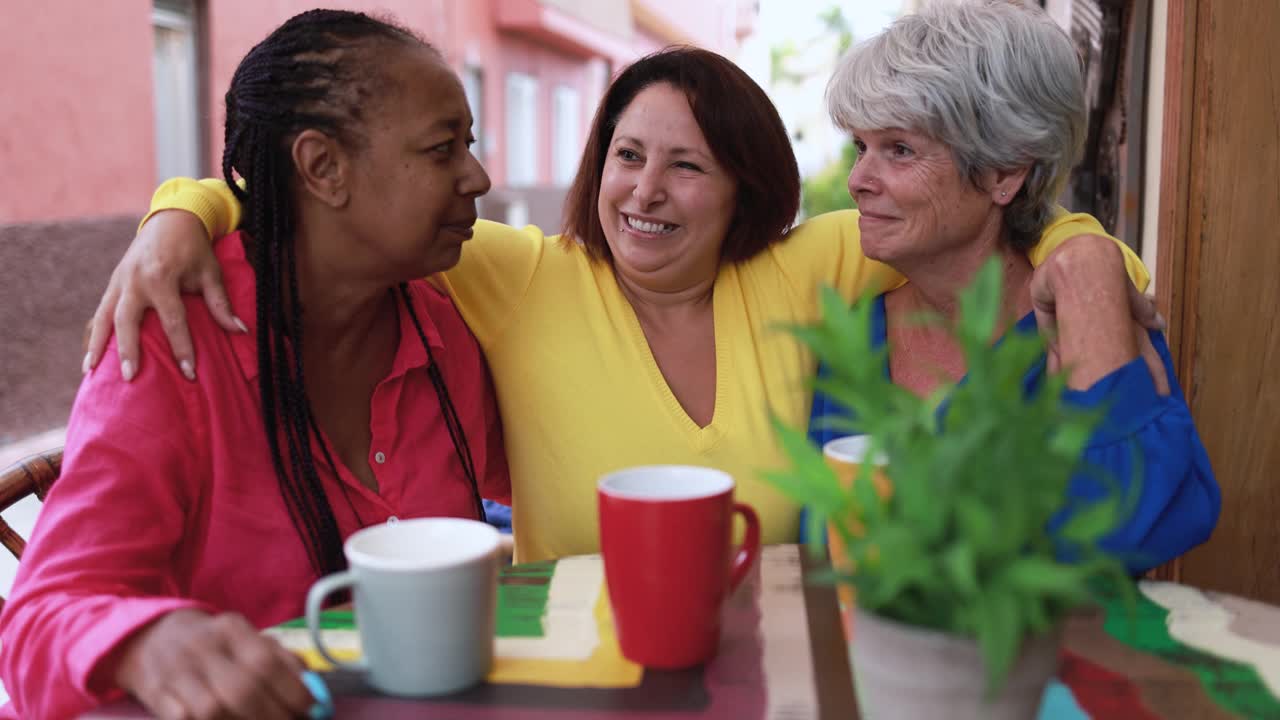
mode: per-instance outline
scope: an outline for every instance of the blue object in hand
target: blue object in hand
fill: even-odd
[[[303,671],[300,678],[311,694],[315,701],[307,715],[313,720],[328,720],[334,716],[334,707],[331,695],[324,680],[316,673],[312,671]]]

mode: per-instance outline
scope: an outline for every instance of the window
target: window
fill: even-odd
[[[538,180],[537,163],[538,137],[537,118],[538,114],[537,101],[538,84],[536,78],[520,73],[509,73],[506,78],[506,146],[507,184],[511,186],[526,186],[536,184]]]
[[[153,73],[155,104],[156,171],[160,179],[176,176],[198,177],[203,174],[199,104],[198,94],[199,86],[196,21],[192,3],[175,0],[158,0],[153,8],[152,19],[154,32]]]
[[[468,65],[462,71],[462,78],[464,90],[473,118],[472,132],[477,141],[473,147],[473,153],[478,157],[482,157],[487,150],[484,133],[483,72],[478,66]]]
[[[555,87],[553,98],[553,160],[552,167],[554,184],[558,186],[568,186],[575,176],[583,142],[580,126],[581,110],[578,90],[564,85]]]

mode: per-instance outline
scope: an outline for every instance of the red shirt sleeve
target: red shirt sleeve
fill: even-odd
[[[59,718],[77,715],[116,694],[112,653],[123,640],[162,614],[184,607],[204,609],[199,602],[176,597],[173,564],[188,512],[208,464],[200,459],[203,426],[193,386],[173,366],[153,315],[143,333],[144,363],[132,384],[123,382],[113,342],[99,367],[83,381],[72,411],[62,472],[49,493],[19,567],[13,591],[0,616],[0,676],[20,717]]]

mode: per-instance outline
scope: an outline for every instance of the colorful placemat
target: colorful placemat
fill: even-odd
[[[1280,640],[1273,631],[1280,626],[1280,609],[1266,605],[1173,583],[1145,581],[1139,585],[1141,591],[1133,616],[1119,603],[1108,607],[1105,628],[1108,634],[1127,645],[1195,675],[1202,690],[1220,707],[1236,715],[1248,718],[1280,718]]]
[[[1132,608],[1117,598],[1097,614],[1071,619],[1059,680],[1079,710],[1073,713],[1056,690],[1047,694],[1040,720],[1073,720],[1080,718],[1280,718],[1280,608],[1173,583],[1142,581],[1136,603]]]
[[[1143,702],[1140,691],[1127,677],[1111,671],[1069,650],[1063,650],[1058,675],[1046,690],[1039,716],[1040,720],[1081,720],[1111,718],[1124,718],[1128,720],[1160,720]]]
[[[762,549],[760,560],[740,590],[729,597],[722,612],[721,646],[715,659],[704,667],[672,672],[645,671],[620,655],[599,555],[508,567],[499,576],[494,669],[484,685],[451,697],[428,702],[459,717],[489,717],[482,708],[505,707],[523,717],[537,709],[564,711],[563,717],[624,709],[633,717],[667,717],[671,712],[750,720],[805,720],[829,717],[856,717],[843,642],[812,643],[815,634],[828,641],[839,636],[833,592],[805,584],[806,562],[797,546],[775,546]],[[354,613],[344,608],[324,612],[321,627],[326,643],[341,650],[343,660],[360,655]],[[329,671],[327,677],[338,696],[361,696],[360,708],[394,710],[394,701],[378,698],[355,672]],[[330,670],[313,649],[304,621],[295,620],[267,630],[316,669]],[[819,671],[839,676],[838,687],[820,687]]]
[[[616,638],[599,556],[580,556],[557,561],[506,567],[501,571],[497,593],[495,662],[486,682],[502,684],[526,684],[559,687],[593,687],[612,688],[635,687],[641,683],[643,668],[623,658]],[[355,660],[361,653],[354,613],[348,609],[325,610],[321,616],[321,634],[332,655],[341,660]],[[302,657],[310,668],[322,671],[332,670],[330,664],[315,650],[303,619],[297,618],[264,631]]]

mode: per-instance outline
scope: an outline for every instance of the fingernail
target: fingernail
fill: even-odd
[[[1155,321],[1158,329],[1163,330],[1167,328],[1167,321],[1161,313],[1157,312],[1155,316]]]
[[[248,333],[248,329],[245,323],[241,319],[236,316],[233,316],[234,323],[240,331],[242,333]]]
[[[323,679],[316,673],[312,671],[305,671],[300,674],[300,678],[311,694],[315,701],[308,712],[308,716],[314,720],[326,720],[333,717],[334,709],[332,698],[328,688]]]
[[[82,364],[82,374],[86,375],[93,369],[94,361],[93,352],[88,352],[84,357]]]
[[[127,383],[133,379],[135,371],[132,361],[128,360],[124,360],[121,364],[121,373],[123,378]]]

